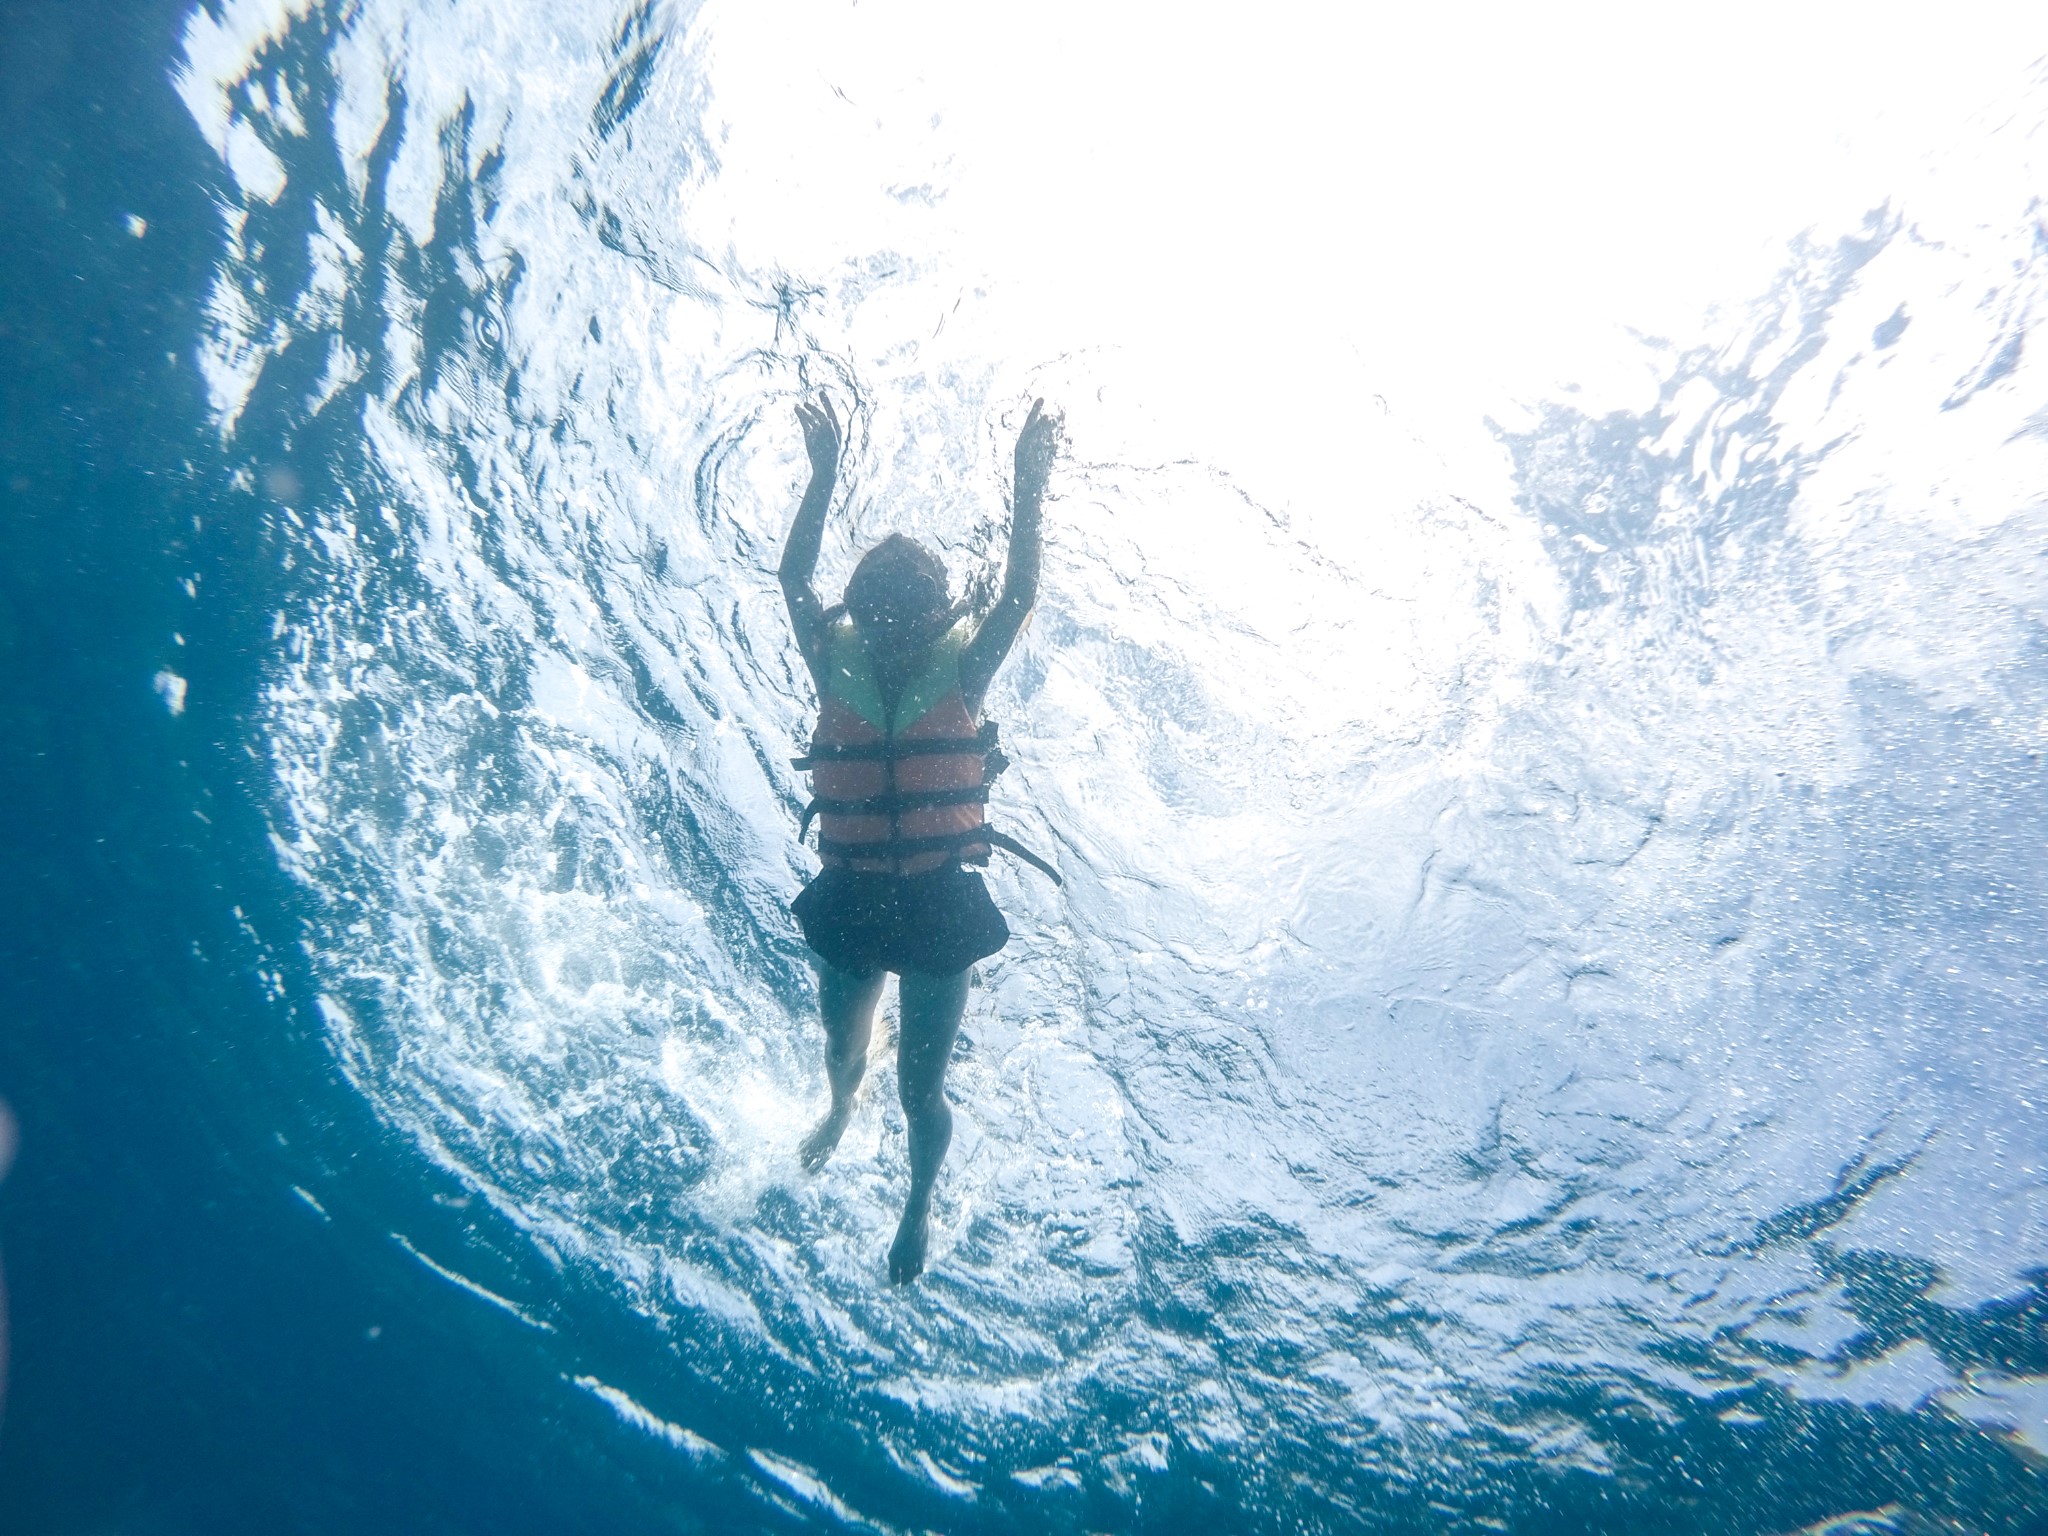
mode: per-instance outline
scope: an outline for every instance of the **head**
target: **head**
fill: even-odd
[[[929,641],[951,616],[946,569],[938,557],[918,542],[900,534],[890,534],[862,557],[846,586],[843,599],[850,614],[866,633],[885,644]]]

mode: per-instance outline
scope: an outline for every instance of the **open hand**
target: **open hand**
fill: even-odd
[[[1035,401],[1017,441],[1015,452],[1015,484],[1019,496],[1036,496],[1042,494],[1052,464],[1058,453],[1062,438],[1063,420],[1059,414],[1045,414],[1043,399]]]
[[[828,398],[821,393],[815,401],[798,401],[796,412],[804,434],[806,447],[815,475],[829,476],[835,473],[841,446],[841,430]]]

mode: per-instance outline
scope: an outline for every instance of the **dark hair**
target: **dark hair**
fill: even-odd
[[[900,534],[890,534],[862,557],[845,587],[844,605],[857,621],[872,621],[878,616],[916,617],[935,616],[949,611],[948,572],[937,556],[917,541]]]

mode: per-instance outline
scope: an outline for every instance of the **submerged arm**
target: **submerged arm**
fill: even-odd
[[[835,484],[840,440],[839,427],[828,401],[799,403],[797,412],[812,465],[812,475],[788,537],[778,573],[798,645],[814,672],[823,653],[824,608],[811,582],[821,548],[825,519]]]
[[[962,689],[971,707],[977,710],[990,682],[1020,634],[1036,600],[1041,566],[1041,517],[1046,478],[1059,446],[1059,418],[1043,414],[1043,400],[1035,402],[1016,446],[1013,513],[1003,593],[960,656],[959,671]]]

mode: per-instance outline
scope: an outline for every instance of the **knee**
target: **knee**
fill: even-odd
[[[928,1090],[905,1087],[900,1094],[900,1101],[906,1116],[910,1121],[937,1128],[950,1129],[952,1118],[951,1108],[942,1086],[934,1086]]]

